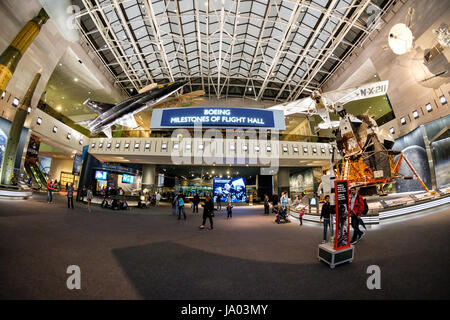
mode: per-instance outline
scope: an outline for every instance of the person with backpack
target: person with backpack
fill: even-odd
[[[350,197],[350,205],[351,225],[354,230],[351,242],[351,244],[355,244],[364,236],[364,232],[360,231],[359,228],[361,217],[364,210],[364,201],[361,195],[358,194],[356,188],[352,187],[350,190],[351,199]]]
[[[367,215],[367,214],[369,210],[369,209],[366,199],[363,199],[364,203],[364,209],[362,215]],[[358,220],[360,221],[359,222],[362,227],[366,230],[367,230],[366,226],[362,218]]]
[[[184,219],[185,220],[186,220],[186,216],[184,206],[184,200],[183,195],[180,191],[180,193],[177,198],[178,210],[178,220],[181,220],[181,212],[183,213]]]

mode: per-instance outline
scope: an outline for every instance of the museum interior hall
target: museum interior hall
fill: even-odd
[[[176,319],[188,315],[214,316],[242,315],[244,311],[218,302],[252,299],[251,312],[276,317],[275,309],[267,313],[258,300],[276,304],[276,300],[446,300],[450,298],[450,130],[450,1],[436,0],[0,0],[0,215],[0,300],[185,300],[191,303],[170,309]],[[201,301],[214,300],[216,309],[201,309]]]

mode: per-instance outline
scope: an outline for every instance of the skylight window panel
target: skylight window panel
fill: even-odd
[[[318,18],[314,17],[313,15],[309,13],[311,10],[307,12],[303,20],[303,23],[312,28],[314,28],[317,22]]]

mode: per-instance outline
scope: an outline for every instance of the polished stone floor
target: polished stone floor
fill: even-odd
[[[317,244],[321,241],[322,229],[319,225],[305,223],[302,227],[295,223],[275,225],[273,216],[263,216],[261,206],[234,208],[233,218],[227,221],[225,212],[214,218],[214,230],[199,230],[202,215],[191,213],[188,207],[187,221],[175,219],[167,203],[153,209],[116,211],[94,207],[92,213],[88,213],[85,205],[75,203],[75,210],[66,209],[66,197],[56,195],[54,204],[46,204],[44,194],[35,194],[32,199],[25,201],[0,200],[0,299],[437,299],[450,298],[450,250],[450,207],[442,207],[410,219],[391,222],[369,229],[364,238],[356,245],[355,261],[332,269],[317,260]],[[81,268],[81,290],[67,290],[67,268],[72,264]],[[375,264],[381,269],[381,290],[367,289],[367,267]]]

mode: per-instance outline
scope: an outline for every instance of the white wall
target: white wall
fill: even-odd
[[[394,8],[394,13],[390,13],[386,18],[388,22],[384,27],[373,35],[369,41],[365,43],[364,47],[357,49],[353,54],[324,85],[323,91],[327,92],[337,89],[351,77],[370,58],[381,80],[389,80],[390,83],[388,93],[396,118],[381,128],[388,129],[393,126],[396,132],[395,138],[406,134],[423,124],[447,115],[450,109],[448,104],[443,106],[439,101],[439,96],[444,95],[450,100],[449,92],[450,88],[449,77],[438,79],[433,83],[425,84],[420,81],[432,75],[432,74],[423,63],[424,50],[430,48],[437,43],[436,37],[431,31],[442,23],[450,23],[450,2],[439,0],[409,0],[403,5],[399,1]],[[411,29],[415,39],[415,47],[410,53],[400,56],[394,54],[389,48],[383,49],[388,43],[389,32],[393,25],[400,23],[405,23],[409,7],[416,9]],[[443,53],[443,58],[450,61],[450,51],[447,47]],[[433,112],[428,113],[425,109],[426,103],[432,103]],[[418,110],[420,115],[419,119],[414,119],[412,115],[413,110]],[[400,125],[400,117],[406,117],[407,125]],[[447,68],[444,62],[439,68]]]
[[[56,179],[60,182],[60,176],[61,172],[67,172],[72,173],[73,165],[73,160],[60,159],[56,158],[52,158],[51,166],[50,170],[49,175],[51,179]]]

